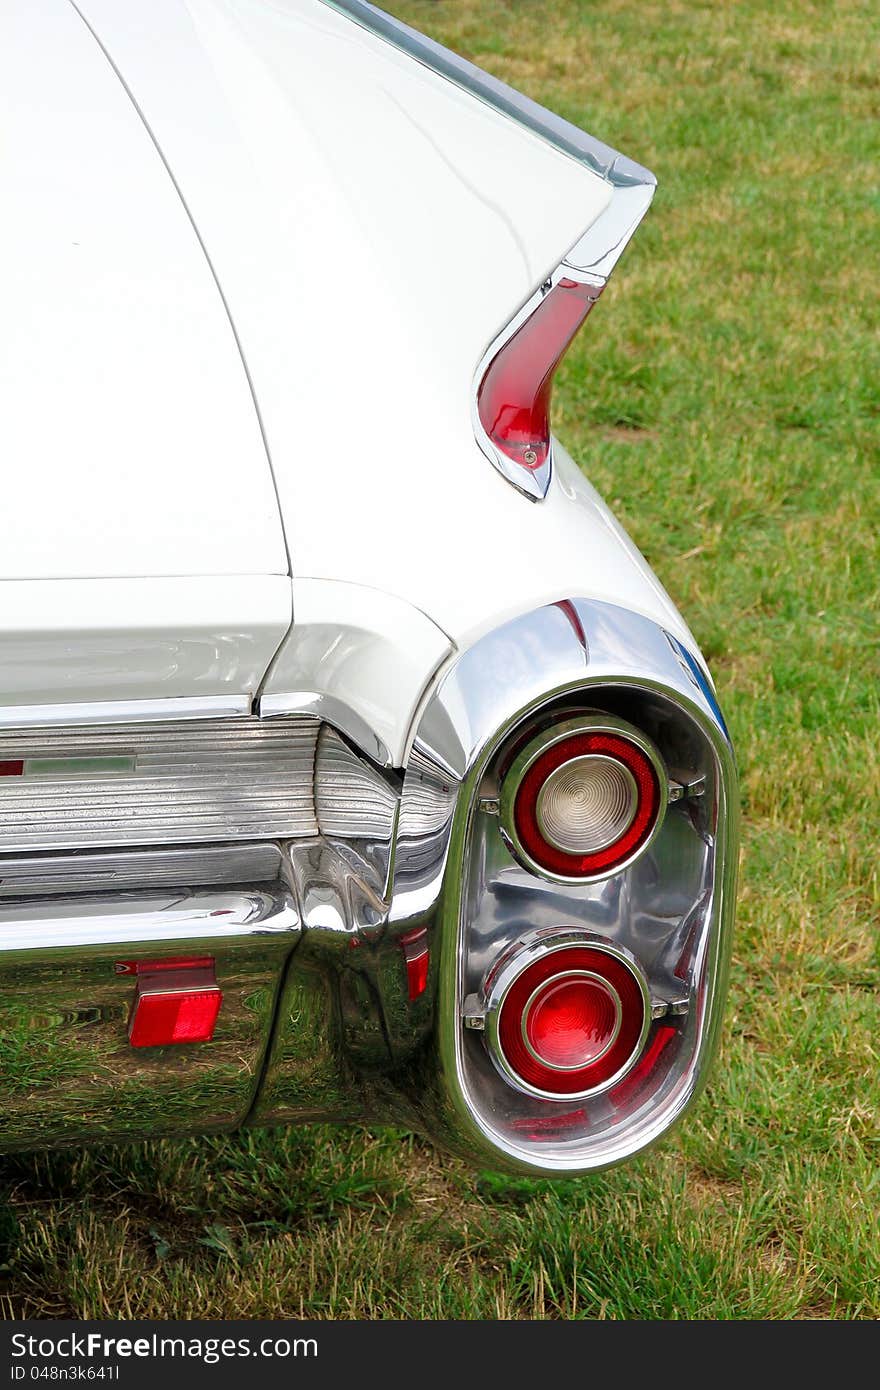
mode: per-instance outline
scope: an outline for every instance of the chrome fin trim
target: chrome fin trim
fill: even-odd
[[[388,747],[360,715],[338,698],[323,692],[300,691],[296,692],[277,692],[259,695],[256,708],[259,718],[267,721],[294,715],[308,717],[336,728],[360,747],[373,762],[384,768],[394,768],[395,761]]]
[[[439,43],[364,0],[322,0],[330,7],[394,46],[487,104],[504,113],[617,187],[655,186],[656,180],[650,171],[616,150]]]

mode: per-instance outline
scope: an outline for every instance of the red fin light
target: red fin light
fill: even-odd
[[[490,361],[478,389],[477,400],[479,419],[489,440],[510,461],[531,473],[537,472],[548,462],[550,450],[550,429],[549,414],[553,375],[564,353],[601,292],[601,287],[563,278],[545,292],[535,308]]]

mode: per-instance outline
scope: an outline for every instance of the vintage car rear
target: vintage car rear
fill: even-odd
[[[3,11],[0,100],[22,131],[4,168],[7,301],[1,429],[7,462],[0,621],[0,1077],[4,1090],[0,1142],[7,1149],[324,1119],[405,1123],[480,1165],[551,1174],[589,1171],[635,1154],[669,1129],[702,1085],[720,1032],[738,853],[736,777],[728,735],[697,645],[666,593],[549,428],[551,377],[652,200],[649,172],[360,0],[31,1]]]

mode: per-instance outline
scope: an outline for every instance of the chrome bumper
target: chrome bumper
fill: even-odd
[[[288,886],[277,881],[241,887],[179,888],[134,892],[83,893],[5,901],[0,904],[0,1080],[4,1093],[0,1116],[0,1148],[11,1150],[86,1141],[126,1139],[232,1128],[243,1121],[251,1109],[265,1058],[285,965],[301,935],[300,916]],[[132,1048],[126,1032],[136,987],[124,964],[137,960],[165,961],[183,956],[211,956],[223,994],[223,1005],[212,1042],[184,1047]]]

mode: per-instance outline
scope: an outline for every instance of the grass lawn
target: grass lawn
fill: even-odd
[[[880,160],[876,5],[858,0],[722,4],[682,0],[398,0],[393,10],[655,170],[660,185],[653,209],[562,370],[554,425],[678,600],[711,662],[738,748],[745,796],[742,889],[724,1048],[708,1092],[680,1129],[649,1156],[599,1177],[556,1184],[475,1174],[407,1134],[318,1129],[5,1160],[0,1165],[0,1304],[8,1315],[78,1316],[557,1317],[877,1317],[880,1313],[878,983],[878,527],[880,511],[877,423]]]

